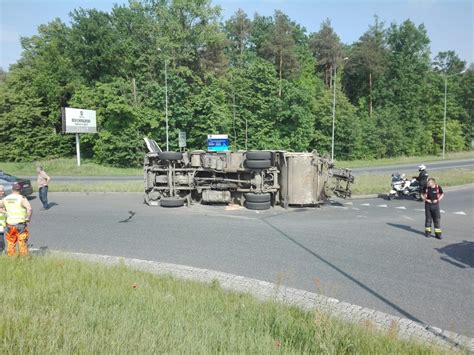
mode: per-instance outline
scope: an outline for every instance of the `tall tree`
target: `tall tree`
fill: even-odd
[[[388,55],[385,43],[384,34],[384,23],[379,21],[378,17],[375,17],[375,23],[360,38],[352,47],[348,61],[344,69],[344,88],[349,98],[353,104],[357,104],[360,98],[364,97],[368,98],[368,107],[369,117],[372,116],[373,106],[373,90],[374,82],[383,76],[388,63]]]
[[[226,22],[225,27],[228,37],[230,41],[230,45],[232,56],[237,63],[241,66],[243,64],[244,52],[249,46],[251,31],[252,22],[247,15],[242,9],[238,9],[238,11]]]
[[[335,32],[331,25],[331,21],[327,18],[321,25],[321,27],[319,31],[310,35],[310,47],[317,62],[318,71],[322,72],[323,79],[327,87],[332,87],[334,67],[344,56],[344,49],[339,37]]]
[[[296,43],[294,37],[293,25],[287,15],[277,9],[274,15],[272,27],[270,27],[270,31],[262,45],[260,53],[264,58],[274,63],[276,69],[278,74],[279,81],[278,96],[281,97],[282,93],[282,80],[289,77],[298,70],[299,65],[296,48]]]
[[[96,81],[105,81],[110,80],[114,75],[123,76],[122,53],[124,44],[119,34],[113,24],[113,20],[111,14],[93,9],[79,9],[74,11],[71,15],[72,19],[71,40],[71,59],[84,76],[88,83],[92,83]]]
[[[461,73],[466,68],[466,62],[461,60],[457,54],[453,51],[447,51],[443,52],[439,52],[435,58],[433,64],[434,68],[438,71],[448,75],[452,75]]]
[[[428,118],[423,113],[425,105],[423,94],[427,86],[430,63],[429,39],[424,25],[417,26],[409,20],[405,20],[401,25],[392,24],[387,33],[387,43],[390,51],[387,71],[377,88],[376,97],[384,107],[384,114],[379,117],[388,120],[390,116],[386,111],[390,109],[394,111],[392,120],[396,118],[399,129],[405,132],[403,136],[398,138],[393,144],[400,145],[392,154],[396,155],[400,152],[409,155],[426,153],[426,139],[427,135],[422,126],[427,123]]]
[[[461,94],[457,97],[460,103],[466,111],[466,117],[463,123],[464,127],[465,142],[467,147],[472,146],[472,142],[474,139],[474,65],[472,63],[462,78]]]

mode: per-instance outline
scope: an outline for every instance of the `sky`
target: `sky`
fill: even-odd
[[[322,21],[329,18],[336,32],[344,43],[350,44],[357,40],[368,28],[375,14],[388,25],[393,22],[399,24],[408,18],[418,25],[424,23],[431,41],[432,58],[440,51],[454,50],[460,58],[468,63],[474,63],[474,1],[468,0],[312,0],[212,0],[213,4],[221,6],[223,19],[229,19],[240,7],[251,17],[257,12],[261,15],[272,15],[276,9],[282,10],[294,21],[305,27],[309,33],[318,31]],[[123,4],[129,2],[122,0],[0,0],[0,67],[6,69],[20,58],[21,54],[20,36],[31,36],[37,33],[37,27],[58,17],[68,25],[70,21],[69,14],[75,8],[94,8],[105,11],[110,11],[114,4]]]

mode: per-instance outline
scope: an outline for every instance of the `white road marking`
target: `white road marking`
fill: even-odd
[[[402,206],[398,206],[400,207],[394,207],[397,209],[401,209],[406,210],[406,207]]]
[[[352,207],[353,210],[360,210],[360,209],[356,207]]]
[[[356,217],[363,218],[367,218],[367,216],[359,215]]]
[[[378,205],[377,207],[385,208],[389,207],[385,204],[381,204],[383,205]]]
[[[459,215],[466,215],[466,213],[462,211],[458,211],[460,212],[455,212],[452,214]]]
[[[415,211],[419,211],[423,212],[426,210],[422,209],[415,209]]]
[[[363,203],[365,204],[360,204],[360,206],[370,206],[370,203]]]
[[[343,204],[349,205],[353,205],[353,202],[347,202]]]
[[[440,210],[441,213],[445,213],[445,211],[444,210]]]

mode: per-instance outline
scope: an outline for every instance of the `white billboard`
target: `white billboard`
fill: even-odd
[[[62,118],[63,132],[68,133],[97,133],[96,115],[96,111],[92,110],[79,109],[67,107],[62,109]]]

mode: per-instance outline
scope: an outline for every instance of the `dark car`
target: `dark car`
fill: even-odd
[[[21,193],[22,195],[27,196],[32,194],[33,192],[31,181],[27,179],[19,178],[15,176],[0,171],[0,185],[3,185],[5,190],[5,194],[8,195],[12,192],[12,186],[15,182],[16,183],[20,184],[22,188]]]

